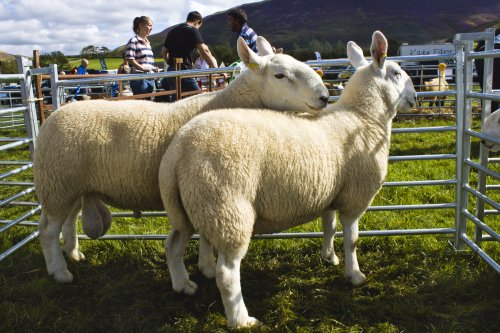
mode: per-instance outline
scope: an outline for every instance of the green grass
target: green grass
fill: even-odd
[[[472,251],[457,252],[447,243],[454,238],[450,235],[432,236],[361,237],[358,253],[359,264],[368,278],[368,284],[353,289],[343,277],[343,262],[336,268],[320,258],[320,239],[270,240],[254,240],[242,264],[241,275],[243,292],[249,313],[264,322],[265,326],[255,331],[278,332],[500,332],[500,277]],[[195,297],[176,294],[172,290],[161,241],[81,241],[81,247],[87,258],[84,263],[68,263],[76,281],[68,285],[58,285],[48,276],[39,244],[36,240],[0,263],[0,320],[1,332],[122,332],[228,332],[221,300],[215,281],[206,280],[197,269],[197,241],[190,242],[185,261],[192,278],[200,287]],[[360,230],[454,227],[454,210],[424,210],[395,212],[367,212],[360,222]],[[439,203],[454,202],[454,186],[424,186],[420,187],[385,187],[381,191],[372,205]],[[391,155],[454,153],[454,132],[424,134],[396,134],[392,136]],[[454,160],[439,161],[401,162],[390,163],[387,180],[453,179],[455,171]],[[116,219],[109,233],[166,234],[170,226],[164,217],[137,219]],[[0,251],[4,251],[37,228],[31,227],[15,227],[0,236]],[[394,127],[452,125],[448,120],[411,119],[395,121]],[[21,148],[7,153],[0,152],[0,160],[29,159],[28,153]],[[491,256],[500,261],[500,248],[498,243],[489,242],[483,246]],[[20,215],[26,208],[2,209],[2,218],[11,219]],[[292,231],[321,231],[321,222],[315,221]],[[500,225],[499,216],[487,216],[487,224],[498,232]],[[1,199],[19,189],[0,187]],[[27,171],[11,179],[28,180],[32,176]],[[336,239],[336,250],[342,259],[342,239]],[[478,142],[474,141],[472,152],[477,159]],[[488,193],[499,203],[500,193]],[[477,176],[471,173],[471,184],[475,184]],[[21,132],[12,132],[7,136],[22,136]],[[475,200],[471,200],[469,209],[474,209]],[[2,173],[10,168],[0,167]]]
[[[123,63],[123,59],[121,58],[105,58],[106,65],[109,70],[116,69]],[[89,64],[87,68],[90,69],[94,69],[99,70],[101,69],[101,65],[99,59],[89,59]],[[70,64],[70,68],[77,67],[80,65],[82,58],[68,58],[69,64]],[[162,62],[165,60],[162,58],[155,58],[155,62]]]

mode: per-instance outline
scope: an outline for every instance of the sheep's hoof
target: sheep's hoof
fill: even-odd
[[[338,257],[332,249],[327,249],[329,250],[322,250],[321,255],[323,259],[333,264],[334,265],[339,265],[339,261],[340,262]]]
[[[179,293],[183,293],[189,295],[194,295],[198,287],[196,283],[188,279],[186,283],[179,287],[174,287],[173,290]]]
[[[355,271],[357,272],[354,272],[350,275],[347,276],[348,280],[351,282],[354,287],[358,287],[363,285],[366,283],[366,279],[365,275],[361,272],[359,271]]]
[[[85,259],[85,257],[83,253],[78,250],[73,250],[69,252],[69,253],[65,251],[66,255],[67,258],[73,261],[77,262],[84,261]]]
[[[65,284],[70,283],[73,281],[73,275],[67,269],[59,273],[54,273],[54,279],[57,283],[61,284]]]
[[[238,323],[234,323],[231,325],[231,328],[237,329],[254,327],[261,326],[262,324],[260,321],[253,317],[247,317],[246,320],[243,321]]]

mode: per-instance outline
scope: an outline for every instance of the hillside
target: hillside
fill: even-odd
[[[500,22],[500,2],[496,0],[426,0],[414,1],[386,0],[382,1],[360,0],[355,1],[341,0],[269,0],[240,6],[247,12],[249,25],[260,35],[264,36],[274,45],[283,47],[287,50],[311,47],[312,41],[320,44],[343,45],[350,40],[354,40],[364,47],[368,47],[372,32],[377,29],[382,31],[391,40],[399,43],[406,42],[413,44],[427,43],[437,41],[451,40],[456,33],[478,31]],[[227,10],[206,17],[200,31],[208,45],[226,45],[233,48],[236,39],[234,33],[230,32],[227,26]],[[172,28],[169,27],[163,31],[151,36],[155,51],[159,51],[167,32]]]
[[[0,51],[0,62],[3,61],[8,61],[15,60],[15,56],[12,55],[4,52]]]

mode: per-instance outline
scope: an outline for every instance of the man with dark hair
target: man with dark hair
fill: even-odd
[[[233,10],[229,11],[228,16],[228,24],[231,30],[232,31],[237,33],[237,35],[243,38],[248,46],[257,54],[257,49],[256,45],[257,35],[252,28],[247,25],[247,16],[244,10],[238,8]]]
[[[175,58],[182,58],[181,70],[187,70],[192,69],[193,65],[193,51],[197,49],[201,57],[206,60],[209,66],[213,68],[218,67],[208,47],[204,42],[199,30],[202,24],[202,16],[198,11],[189,12],[185,23],[179,25],[171,30],[166,37],[161,53],[168,65],[168,71],[176,71],[175,62]],[[199,90],[200,88],[194,78],[183,78],[181,81],[181,91],[190,91]],[[163,78],[162,85],[165,90],[175,90],[175,78]],[[175,96],[171,96],[170,100],[175,100]]]

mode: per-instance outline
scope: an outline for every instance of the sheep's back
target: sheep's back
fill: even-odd
[[[351,210],[358,214],[364,211],[380,187],[386,171],[388,141],[385,137],[382,143],[367,153],[367,141],[362,137],[365,132],[372,132],[353,113],[338,111],[317,118],[290,116],[270,111],[222,110],[199,115],[182,128],[167,151],[167,161],[163,165],[178,183],[183,204],[195,228],[203,227],[208,234],[213,227],[205,221],[220,221],[220,215],[229,214],[227,218],[231,219],[231,211],[224,211],[225,207],[234,207],[236,201],[250,202],[257,215],[253,233],[276,232],[306,222],[320,215],[326,207],[332,206],[341,210]],[[225,233],[232,234],[228,228]]]
[[[198,215],[193,220],[201,221],[208,220],[213,206],[211,202],[215,199],[218,203],[240,197],[251,201],[260,221],[273,221],[272,228],[280,230],[289,226],[291,220],[303,222],[304,217],[314,216],[330,202],[333,195],[332,191],[338,181],[337,174],[327,171],[340,168],[339,154],[331,153],[336,150],[329,142],[332,136],[326,135],[322,123],[312,119],[302,119],[270,111],[222,110],[198,116],[181,129],[167,152],[174,164],[169,166],[176,169],[182,200],[189,209],[188,215]],[[263,225],[258,227],[267,228]]]
[[[143,101],[123,102],[89,101],[91,102],[77,102],[56,112],[48,118],[40,130],[35,153],[35,180],[40,201],[47,210],[72,202],[81,195],[91,193],[101,193],[106,201],[120,207],[133,208],[137,206],[161,208],[156,180],[158,167],[162,155],[176,130],[171,118],[158,110],[158,104]],[[157,198],[156,202],[151,202],[151,198]]]

